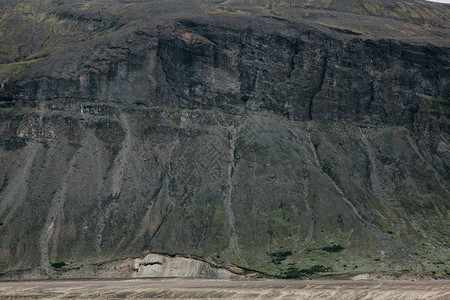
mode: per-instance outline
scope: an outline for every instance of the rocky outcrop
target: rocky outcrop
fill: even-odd
[[[225,112],[246,111],[270,111],[293,120],[307,121],[344,120],[374,122],[378,124],[401,125],[412,124],[418,118],[423,125],[423,110],[430,110],[432,106],[437,106],[432,117],[437,128],[448,127],[447,118],[440,118],[445,112],[441,99],[448,99],[450,91],[449,72],[449,48],[430,45],[414,45],[391,40],[345,39],[329,36],[306,25],[275,18],[235,18],[212,17],[206,18],[181,20],[174,24],[156,28],[142,29],[107,42],[95,45],[83,50],[75,48],[69,63],[66,56],[54,59],[51,73],[45,63],[27,80],[6,84],[3,99],[44,101],[62,99],[128,104],[152,105],[196,109],[218,108]]]
[[[221,279],[243,279],[268,277],[264,274],[231,265],[218,263],[210,258],[206,258],[194,257],[190,255],[168,255],[152,253],[142,258],[129,258],[125,259],[93,264],[89,264],[74,268],[67,267],[64,263],[55,264],[55,270],[50,276],[51,279],[92,279],[96,278],[107,279],[144,278],[198,278]],[[38,269],[30,270],[13,271],[1,275],[2,280],[36,280],[49,278],[49,273]]]

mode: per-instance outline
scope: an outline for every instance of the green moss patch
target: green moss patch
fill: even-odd
[[[331,246],[327,246],[322,248],[322,250],[332,253],[334,253],[342,251],[345,248],[340,245],[333,245]]]
[[[64,262],[54,262],[56,263],[51,263],[51,266],[55,269],[59,269],[65,266],[66,266],[68,265]]]
[[[150,132],[151,130],[155,128],[157,124],[160,117],[160,112],[156,111],[151,114],[144,114],[146,113],[139,114],[138,118],[139,124],[139,134],[142,138]]]
[[[292,251],[284,251],[280,252],[275,252],[268,254],[271,256],[272,260],[272,262],[276,264],[280,264],[283,261],[289,256],[292,255]]]
[[[34,63],[35,63],[40,60],[39,59],[36,59],[32,60],[20,62],[7,64],[0,64],[0,80],[9,78],[11,79],[15,79],[25,74],[31,70]]]

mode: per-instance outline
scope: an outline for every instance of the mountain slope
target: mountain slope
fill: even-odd
[[[359,2],[376,7],[362,29],[356,20],[367,13],[351,2],[315,2],[286,9],[288,2],[215,2],[83,1],[68,4],[63,1],[21,2],[15,5],[2,4],[2,45],[8,45],[2,53],[0,101],[0,271],[39,269],[53,277],[52,263],[63,262],[70,268],[130,257],[143,257],[149,253],[190,254],[283,277],[301,277],[327,273],[397,269],[448,275],[449,249],[450,150],[449,137],[450,49],[448,43],[448,6],[408,1],[407,17],[395,15],[383,1]],[[422,15],[412,21],[413,11],[429,8],[430,23]],[[44,28],[27,36],[13,32],[27,32],[36,21]],[[16,28],[11,25],[17,18],[28,21]],[[402,31],[403,26],[419,30],[412,34]],[[15,51],[11,45],[28,45]]]

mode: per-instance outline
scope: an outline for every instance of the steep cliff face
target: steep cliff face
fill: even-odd
[[[0,271],[36,268],[52,273],[51,263],[62,262],[71,267],[132,257],[143,257],[151,252],[194,254],[284,277],[306,276],[320,273],[400,269],[447,274],[449,250],[450,149],[449,141],[450,48],[439,43],[425,44],[415,41],[374,38],[349,31],[319,27],[304,20],[267,14],[256,15],[236,14],[237,6],[223,6],[234,14],[210,13],[211,6],[194,16],[173,15],[118,25],[90,27],[83,22],[103,22],[101,17],[74,18],[79,32],[95,32],[84,41],[50,52],[41,58],[2,65],[0,96]]]

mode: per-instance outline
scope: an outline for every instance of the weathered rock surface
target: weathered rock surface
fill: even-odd
[[[267,275],[228,264],[218,263],[210,258],[206,259],[189,255],[164,255],[151,253],[142,258],[130,258],[99,263],[88,264],[73,268],[66,266],[58,266],[50,275],[52,279],[93,279],[97,278],[108,279],[141,278],[198,278],[221,279],[243,279],[267,277]],[[49,278],[49,273],[41,269],[34,269],[32,270],[22,270],[9,272],[1,275],[2,280],[40,280]]]
[[[157,253],[185,253],[229,263],[283,277],[312,276],[319,273],[402,269],[446,275],[449,270],[450,129],[449,116],[450,72],[450,48],[447,41],[424,44],[419,37],[387,39],[321,27],[304,16],[295,18],[291,15],[216,13],[205,9],[204,3],[191,4],[188,15],[176,11],[125,21],[126,17],[101,29],[104,19],[91,10],[65,4],[48,14],[71,19],[87,40],[70,43],[60,49],[54,48],[41,58],[12,63],[0,65],[0,271],[35,269],[52,275],[52,263],[62,262],[73,267]],[[186,269],[182,257],[163,268],[156,264],[137,268],[137,275],[184,276],[206,274],[200,261]],[[150,3],[105,7],[105,14],[157,7]],[[448,29],[439,22],[432,26],[444,36]],[[440,21],[442,7],[431,5]],[[224,11],[239,8],[223,4]],[[60,13],[69,6],[74,14]]]

